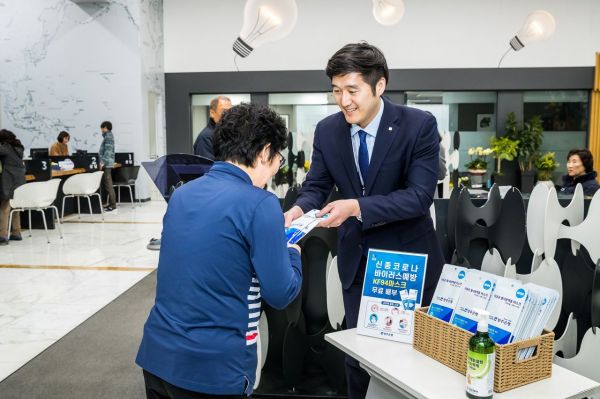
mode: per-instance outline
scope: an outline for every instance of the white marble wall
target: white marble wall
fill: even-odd
[[[61,129],[71,132],[71,150],[80,149],[96,152],[101,142],[99,125],[104,119],[113,122],[117,151],[134,151],[138,162],[148,158],[148,140],[147,127],[148,115],[147,92],[151,90],[164,99],[163,59],[162,0],[112,0],[105,2],[77,4],[69,0],[0,0],[0,127],[14,131],[27,148],[49,147]],[[164,152],[164,128],[159,125],[158,146]],[[143,185],[137,189],[143,194],[149,190]]]

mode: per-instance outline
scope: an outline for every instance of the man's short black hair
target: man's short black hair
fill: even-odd
[[[389,80],[389,71],[385,57],[381,51],[376,47],[364,41],[363,42],[347,44],[335,53],[329,60],[327,64],[326,71],[327,76],[331,79],[335,76],[345,75],[349,73],[357,72],[361,74],[364,81],[370,85],[374,95],[376,92],[376,83],[383,77],[386,81],[386,85]]]
[[[248,103],[241,103],[224,112],[220,121],[216,126],[213,138],[213,148],[216,160],[234,162],[253,168],[256,159],[266,145],[270,144],[269,161],[273,158],[276,154],[287,146],[287,131],[283,119],[274,111],[267,106]]]
[[[593,156],[591,152],[587,149],[574,149],[570,150],[567,156],[567,162],[571,156],[574,155],[578,155],[585,169],[585,173],[589,173],[593,171]]]
[[[61,131],[57,137],[57,141],[61,143],[63,143],[63,140],[66,138],[70,138],[70,137],[69,133],[65,131]]]
[[[100,126],[101,128],[105,128],[110,131],[112,131],[112,123],[109,121],[103,121]]]

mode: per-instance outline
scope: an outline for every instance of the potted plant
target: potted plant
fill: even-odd
[[[468,154],[471,158],[471,160],[465,164],[465,165],[471,177],[471,187],[476,188],[482,188],[488,164],[487,157],[493,151],[489,148],[485,148],[481,147],[472,147],[468,149]]]
[[[521,126],[517,123],[515,114],[512,112],[507,115],[507,119],[505,127],[506,133],[511,139],[519,141],[517,152],[518,163],[521,174],[521,188],[523,192],[531,192],[533,188],[535,175],[534,166],[534,161],[539,155],[539,149],[542,143],[543,133],[543,128],[540,116],[535,116]]]
[[[552,176],[554,171],[559,165],[555,160],[555,152],[548,152],[534,159],[534,164],[537,170],[538,181],[548,181],[552,182]]]
[[[502,160],[506,160],[511,161],[517,157],[519,141],[512,139],[507,135],[500,137],[491,137],[491,149],[493,153],[493,157],[497,160],[497,170],[494,176],[494,182],[500,185],[514,185],[514,179],[510,176],[505,176],[502,172],[501,168],[502,164]]]

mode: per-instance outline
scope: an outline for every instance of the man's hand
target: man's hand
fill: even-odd
[[[291,209],[284,213],[284,217],[285,225],[286,228],[290,226],[293,221],[304,215],[304,213],[300,207],[299,206],[295,206],[291,208]]]
[[[360,215],[360,208],[358,200],[354,199],[349,199],[345,200],[338,200],[330,203],[323,208],[317,215],[319,218],[325,214],[329,213],[330,216],[320,222],[317,227],[338,227],[350,217],[355,217]]]

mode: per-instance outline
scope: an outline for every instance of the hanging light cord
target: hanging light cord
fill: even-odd
[[[237,54],[235,54],[234,57],[233,62],[234,60],[234,64],[236,68],[237,72],[239,72],[239,68],[236,61],[237,61]]]
[[[501,58],[499,62],[497,67],[500,68],[502,62],[506,55],[510,52],[512,48],[510,46],[508,49]]]

